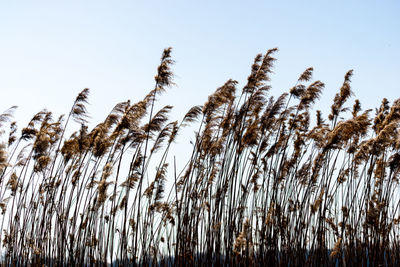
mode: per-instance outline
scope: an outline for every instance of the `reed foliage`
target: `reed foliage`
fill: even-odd
[[[140,266],[237,266],[368,266],[398,266],[400,262],[399,233],[400,213],[399,209],[400,143],[399,133],[400,99],[390,103],[385,98],[377,110],[363,110],[359,101],[349,105],[352,71],[346,72],[343,84],[334,98],[330,113],[325,119],[320,111],[311,109],[321,95],[325,84],[312,78],[313,68],[306,69],[288,92],[276,97],[271,94],[270,78],[277,48],[256,56],[245,86],[239,91],[237,81],[229,80],[215,91],[203,105],[192,107],[180,121],[170,121],[169,116],[172,106],[166,106],[157,111],[155,102],[173,83],[171,48],[163,52],[155,79],[155,86],[143,100],[133,104],[129,101],[118,103],[104,120],[91,130],[87,127],[87,106],[89,90],[85,89],[77,96],[68,115],[55,119],[51,112],[44,110],[34,115],[27,126],[18,132],[16,122],[11,122],[13,107],[0,115],[3,142],[0,146],[1,261],[3,265],[90,266],[110,264]],[[183,170],[177,170],[173,147],[181,130],[188,126],[196,128],[189,158]],[[71,130],[71,119],[81,125],[70,137],[64,134]]]

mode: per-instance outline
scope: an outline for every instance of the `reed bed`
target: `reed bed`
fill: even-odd
[[[132,104],[128,101],[117,104],[103,122],[89,131],[87,124],[88,89],[84,89],[76,98],[68,115],[54,119],[52,113],[45,110],[35,114],[27,126],[18,132],[16,122],[12,122],[13,107],[0,116],[2,140],[0,151],[1,265],[98,266],[105,265],[152,266],[400,266],[399,211],[400,140],[398,131],[400,119],[400,99],[390,104],[386,98],[376,110],[363,110],[358,100],[350,104],[352,71],[346,72],[343,84],[334,98],[330,113],[325,119],[320,111],[313,112],[313,107],[321,95],[325,84],[312,78],[313,68],[306,68],[288,92],[276,97],[271,94],[270,78],[277,48],[255,57],[246,85],[239,91],[237,81],[229,80],[215,91],[204,104],[191,108],[180,121],[169,121],[172,105],[155,110],[157,98],[173,84],[171,49],[164,49],[155,79],[155,86],[142,101]],[[183,170],[177,170],[173,147],[182,128],[196,129],[191,153]],[[71,126],[81,125],[70,137],[65,137]]]

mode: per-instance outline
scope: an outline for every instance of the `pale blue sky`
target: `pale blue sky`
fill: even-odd
[[[375,108],[384,96],[391,100],[399,98],[400,54],[400,1],[185,1],[16,1],[0,0],[0,113],[12,105],[20,106],[15,116],[22,128],[34,112],[47,108],[57,114],[67,113],[77,93],[86,87],[91,89],[89,110],[94,124],[100,122],[117,102],[129,99],[133,102],[140,100],[154,85],[153,79],[162,49],[172,45],[177,87],[171,88],[161,99],[161,104],[171,104],[175,106],[174,119],[179,119],[191,106],[204,103],[208,95],[230,78],[236,79],[243,85],[248,75],[254,56],[274,47],[280,48],[272,79],[272,94],[276,95],[289,89],[303,70],[311,66],[315,68],[314,76],[327,84],[320,104],[316,107],[328,112],[331,101],[342,83],[344,74],[350,69],[354,69],[353,90],[361,101],[364,108]]]

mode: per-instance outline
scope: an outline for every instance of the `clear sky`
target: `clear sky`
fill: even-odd
[[[71,1],[22,1],[0,0],[0,113],[12,105],[20,106],[14,116],[22,128],[35,112],[46,108],[58,115],[68,112],[77,93],[87,86],[91,90],[89,111],[94,125],[100,122],[117,102],[129,99],[133,102],[140,100],[154,85],[153,79],[163,48],[172,46],[177,87],[172,88],[162,97],[160,105],[171,104],[175,106],[174,118],[179,119],[191,106],[204,103],[208,95],[230,78],[238,80],[242,86],[245,82],[255,55],[276,46],[280,49],[272,78],[272,94],[278,94],[289,89],[304,69],[314,66],[314,78],[327,83],[319,108],[328,112],[331,101],[342,83],[344,74],[350,69],[354,69],[352,88],[364,108],[375,108],[384,96],[392,101],[400,97],[400,1],[250,1],[116,1],[87,0]]]

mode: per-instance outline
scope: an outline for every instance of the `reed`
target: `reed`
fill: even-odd
[[[400,172],[400,99],[391,103],[385,98],[372,116],[372,109],[362,110],[360,100],[350,104],[352,70],[346,73],[341,87],[333,100],[330,113],[326,119],[318,109],[314,115],[313,107],[323,92],[324,83],[313,79],[313,68],[305,69],[288,92],[276,97],[271,94],[270,82],[276,48],[255,56],[246,85],[239,91],[237,81],[229,80],[210,95],[204,105],[192,107],[180,121],[170,121],[169,116],[172,106],[166,106],[157,111],[155,102],[173,84],[171,48],[164,49],[155,79],[155,86],[143,100],[133,104],[129,101],[117,103],[105,120],[89,131],[87,109],[89,89],[84,89],[76,98],[68,115],[55,119],[50,111],[44,110],[34,115],[28,125],[19,132],[12,118],[13,106],[0,115],[1,138],[0,151],[1,264],[17,266],[33,265],[60,266],[106,265],[153,266],[310,266],[398,266],[400,262],[399,234],[400,214],[399,180]],[[196,127],[193,143],[185,167],[177,171],[173,148],[180,132],[184,127]],[[76,125],[81,125],[69,138],[64,135]]]

